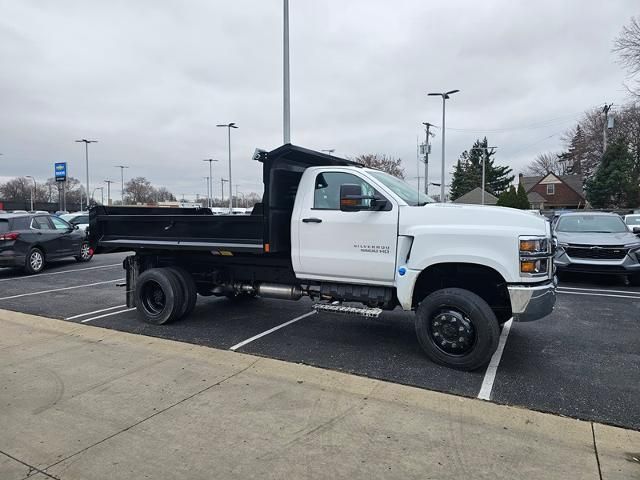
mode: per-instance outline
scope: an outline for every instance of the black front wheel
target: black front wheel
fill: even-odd
[[[432,361],[453,368],[469,371],[482,367],[488,363],[497,348],[500,332],[498,320],[488,304],[479,296],[467,290],[456,288],[447,288],[431,293],[419,305],[416,312],[415,324],[417,337],[423,350]]]
[[[181,284],[175,273],[168,269],[160,268],[152,268],[142,273],[137,279],[135,293],[136,307],[144,322],[158,325],[170,322],[178,318],[183,311],[184,301],[184,296]]]

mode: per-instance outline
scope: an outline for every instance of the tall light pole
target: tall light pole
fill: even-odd
[[[232,195],[233,189],[232,177],[231,158],[231,154],[230,133],[232,128],[237,130],[238,126],[233,122],[226,124],[219,124],[215,126],[227,128],[228,132],[228,146],[229,174],[229,179],[228,179],[230,187],[229,206],[229,210],[231,214],[231,212],[233,207],[232,203],[233,193]]]
[[[90,202],[89,193],[90,192],[89,187],[89,166],[88,145],[91,143],[97,143],[97,140],[92,140],[83,139],[74,141],[77,143],[85,143],[85,151],[86,173],[86,189],[87,201],[86,203],[88,208]]]
[[[101,190],[101,203],[103,206],[104,202],[104,187],[102,186],[98,187],[95,187],[93,191],[91,196],[94,200],[95,202],[95,195],[94,195],[96,190]]]
[[[208,195],[208,207],[211,208],[212,206],[212,201],[213,185],[212,166],[212,162],[216,162],[219,160],[215,159],[209,158],[202,161],[209,162],[209,166]]]
[[[206,179],[207,183],[207,207],[211,208],[212,204],[211,199],[211,193],[210,193],[212,189],[211,177],[207,176],[206,176],[202,178]]]
[[[121,202],[123,206],[124,204],[124,173],[123,175],[124,169],[129,168],[128,166],[124,165],[119,165],[115,167],[121,169]]]
[[[108,193],[107,197],[107,201],[108,205],[111,205],[110,189],[110,185],[116,182],[109,180],[104,180],[104,181],[107,185],[107,191]]]
[[[485,153],[482,158],[482,179],[481,190],[482,188],[481,195],[481,204],[484,205],[485,203],[485,164],[489,154],[489,149],[491,149],[492,154],[498,147],[493,146],[491,147],[475,147],[470,150],[481,150]]]
[[[450,94],[451,95],[460,91],[459,89],[456,89],[445,92],[437,93],[433,92],[428,94],[428,96],[441,96],[443,104],[442,113],[442,155],[441,166],[442,170],[441,175],[441,202],[444,203],[445,201],[445,116],[446,100],[450,98]]]
[[[225,201],[224,200],[224,183],[229,181],[227,179],[221,178],[221,202]]]
[[[31,189],[30,204],[30,211],[34,211],[34,200],[35,190],[37,189],[36,182],[35,178],[32,176],[27,176],[24,178],[31,178],[33,181],[34,186],[32,190]]]
[[[288,0],[283,0],[283,136],[284,144],[291,143],[290,130],[290,83],[289,60],[289,4]]]

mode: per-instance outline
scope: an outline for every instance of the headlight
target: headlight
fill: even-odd
[[[550,253],[550,245],[549,240],[545,237],[527,237],[521,236],[519,242],[519,248],[521,255],[532,256],[540,255],[544,255]]]
[[[549,258],[552,254],[551,247],[551,243],[549,239],[545,237],[525,236],[520,236],[519,241],[520,269],[521,274],[528,275],[547,275],[549,268]]]

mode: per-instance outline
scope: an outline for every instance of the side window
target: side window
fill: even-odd
[[[49,221],[48,217],[43,216],[39,216],[34,218],[32,225],[35,228],[42,230],[49,230],[53,229],[53,228]]]
[[[60,230],[67,230],[71,227],[68,223],[61,219],[56,217],[52,217],[50,218],[54,225],[55,229]]]
[[[359,185],[363,196],[374,196],[377,192],[367,182],[352,174],[337,172],[326,172],[317,175],[315,183],[314,200],[314,209],[340,210],[340,186],[343,184],[350,184]],[[369,200],[364,202],[371,202]]]
[[[547,195],[554,195],[555,193],[555,184],[547,184]]]

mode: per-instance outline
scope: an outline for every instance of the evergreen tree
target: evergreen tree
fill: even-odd
[[[518,202],[517,193],[514,187],[510,185],[509,189],[501,193],[498,199],[497,204],[499,206],[509,207],[514,208],[518,208],[517,204]]]
[[[632,158],[624,141],[618,140],[609,145],[595,174],[586,184],[587,198],[594,208],[638,207],[638,184],[634,180],[633,172],[634,168]]]
[[[517,208],[525,210],[529,210],[531,207],[530,203],[528,200],[527,194],[522,183],[519,183],[517,190]]]
[[[485,161],[485,190],[494,195],[498,196],[507,189],[510,184],[514,179],[511,168],[507,166],[500,166],[495,164],[494,155],[496,153],[488,148],[488,141],[486,137],[482,140],[476,140],[470,150],[463,152],[454,168],[450,190],[450,194],[452,201],[477,187],[482,187],[482,168],[483,158]]]

